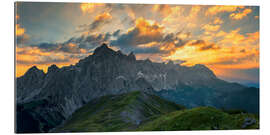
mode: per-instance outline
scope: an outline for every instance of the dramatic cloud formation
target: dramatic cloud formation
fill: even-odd
[[[202,29],[204,29],[206,31],[218,31],[220,27],[220,25],[215,25],[207,24],[203,26]]]
[[[85,49],[81,48],[79,48],[79,46],[73,43],[68,43],[54,44],[46,43],[42,43],[37,46],[34,47],[38,47],[41,51],[46,52],[59,52],[70,53],[75,54],[86,53],[87,51]]]
[[[259,34],[258,32],[252,33],[248,33],[244,35],[239,34],[239,29],[230,31],[229,33],[224,32],[219,35],[223,38],[217,43],[218,45],[201,40],[194,40],[186,43],[185,48],[177,49],[175,53],[167,57],[166,59],[180,59],[188,61],[184,65],[192,65],[195,63],[200,63],[216,67],[214,68],[231,69],[237,68],[238,69],[259,68],[259,45],[258,47]],[[199,57],[204,59],[196,59]]]
[[[240,28],[233,30],[231,30],[231,31],[227,33],[228,32],[221,31],[216,35],[223,38],[218,42],[222,45],[231,46],[241,46],[246,48],[250,46],[248,45],[254,45],[256,47],[260,47],[258,46],[259,36],[259,32],[250,33],[246,33],[246,35],[241,34],[239,33],[240,29]]]
[[[20,45],[24,43],[29,39],[29,35],[25,33],[26,31],[26,29],[21,27],[21,26],[22,25],[18,24],[18,20],[20,19],[19,15],[16,15],[15,20],[16,18],[15,32],[16,38],[16,42],[19,46]]]
[[[160,5],[156,4],[158,5],[154,5],[152,9],[154,11],[152,12],[157,12],[161,13],[163,17],[165,17],[169,15],[172,11],[170,6],[168,5],[163,4],[165,5]]]
[[[104,13],[97,15],[92,23],[88,25],[83,25],[79,26],[81,30],[82,31],[93,32],[100,29],[103,25],[110,23],[110,22],[112,18],[113,17],[109,14],[111,13],[105,12]]]
[[[135,26],[129,29],[127,33],[122,34],[117,40],[113,40],[111,43],[111,45],[122,46],[122,47],[127,46],[135,46],[140,44],[144,44],[156,41],[158,42],[162,40],[163,34],[163,26],[162,26],[156,22],[151,20],[146,20],[143,18],[138,18],[135,23]]]
[[[109,14],[111,13],[105,12],[104,13],[97,16],[96,16],[94,21],[90,26],[90,30],[96,30],[97,29],[101,26],[105,24],[111,22],[109,20],[113,19],[111,18],[113,17]]]
[[[103,43],[108,43],[110,47],[116,50],[120,49],[124,53],[134,52],[137,59],[149,59],[156,62],[166,62],[170,60],[182,65],[188,66],[192,66],[196,64],[204,64],[210,68],[216,73],[218,77],[235,80],[240,79],[257,81],[252,79],[254,74],[259,68],[259,7],[253,6],[224,6],[220,5],[216,6],[204,5],[184,5],[118,4],[82,3],[46,3],[46,5],[39,3],[28,3],[20,2],[17,6],[17,13],[15,17],[16,22],[15,26],[16,32],[16,56],[17,60],[16,75],[20,77],[30,66],[35,65],[46,71],[48,66],[55,63],[59,67],[74,64],[80,59],[85,57],[93,52],[96,47]]]
[[[223,21],[218,17],[216,18],[215,19],[213,23],[216,24],[223,24]]]
[[[79,48],[83,48],[83,49],[91,51],[92,50],[103,43],[108,43],[112,37],[114,37],[117,35],[112,35],[111,33],[108,33],[104,34],[90,34],[86,35],[82,34],[81,36],[77,37],[73,37],[71,38],[67,41],[64,43],[72,43],[77,44]],[[116,31],[112,34],[116,34],[118,32]]]
[[[199,6],[192,6],[190,11],[190,15],[188,17],[189,19],[193,19],[196,18],[201,9],[201,7]]]
[[[252,12],[252,10],[250,9],[244,9],[243,11],[238,13],[234,13],[230,14],[230,17],[235,20],[240,20]]]
[[[16,15],[15,18],[17,21],[19,19],[19,15]]]
[[[138,18],[136,21],[135,26],[128,29],[128,31],[119,36],[116,40],[112,40],[110,44],[114,46],[117,46],[125,50],[127,50],[132,51],[136,53],[147,54],[151,53],[152,54],[156,53],[160,53],[160,56],[166,56],[172,53],[178,48],[180,48],[184,46],[186,41],[184,39],[188,38],[190,35],[190,33],[185,33],[179,32],[175,34],[174,33],[170,33],[166,34],[164,31],[164,27],[156,22],[151,20],[147,20],[143,18]]]
[[[25,29],[20,27],[20,25],[18,24],[16,24],[16,36],[21,36],[25,33]]]
[[[100,7],[106,6],[104,5],[106,4],[98,3],[82,3],[80,6],[81,10],[85,13],[91,13],[95,11],[95,8]]]
[[[25,29],[20,26],[21,25],[16,22],[19,20],[19,17],[20,19],[19,15],[16,15],[15,19],[16,23],[15,30],[16,33],[14,34],[17,36],[21,36],[25,33]]]
[[[199,48],[199,50],[202,51],[213,49],[216,50],[214,49],[219,49],[221,48],[213,43],[209,43],[203,40],[191,40],[191,41],[187,43],[187,45],[192,46],[200,47]]]
[[[236,11],[239,7],[240,9],[245,7],[241,6],[223,6],[217,5],[219,6],[213,6],[209,8],[208,9],[205,14],[208,15],[215,15],[219,13],[226,12],[232,12]]]

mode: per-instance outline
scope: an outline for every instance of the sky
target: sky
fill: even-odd
[[[107,43],[109,47],[115,50],[120,50],[125,53],[134,52],[137,59],[149,59],[154,62],[164,62],[173,61],[184,66],[193,66],[196,64],[204,64],[214,72],[218,77],[227,81],[241,83],[246,85],[259,87],[259,6],[253,6],[191,5],[168,5],[146,4],[75,3],[49,3],[27,2],[18,2],[15,4],[16,52],[16,77],[22,76],[30,67],[35,65],[46,72],[48,67],[53,63],[60,67],[75,64],[80,59],[92,54],[95,48],[103,43]]]

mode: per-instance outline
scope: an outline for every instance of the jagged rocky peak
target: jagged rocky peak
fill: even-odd
[[[132,51],[128,56],[129,59],[135,61],[136,59],[136,57]]]
[[[216,77],[216,76],[213,72],[212,70],[211,70],[206,66],[202,64],[197,64],[192,67],[192,68],[196,70],[197,71],[204,73],[206,73],[211,77],[217,78]]]
[[[96,56],[109,56],[115,54],[116,54],[116,52],[108,47],[107,44],[103,43],[103,44],[95,49],[93,55]]]
[[[48,66],[48,73],[55,72],[59,69],[54,63],[53,66],[52,64],[49,68]]]
[[[33,66],[30,68],[29,69],[27,72],[34,72],[40,70],[35,66]]]
[[[147,63],[152,63],[152,61],[148,58],[144,61]]]
[[[34,75],[38,75],[38,76],[46,74],[43,72],[44,71],[39,69],[35,66],[32,66],[25,74],[25,76]]]
[[[209,68],[202,64],[197,64],[192,67],[196,69],[207,70],[211,70]]]
[[[120,50],[118,50],[117,53],[123,55],[122,51]]]
[[[170,59],[167,63],[167,65],[174,65],[174,62],[171,60]]]

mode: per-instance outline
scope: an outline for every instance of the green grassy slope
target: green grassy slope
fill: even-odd
[[[123,131],[134,130],[138,127],[141,122],[149,119],[154,116],[158,116],[164,114],[174,111],[184,109],[184,107],[168,101],[162,99],[156,96],[152,95],[142,92],[137,91],[126,94],[110,96],[105,96],[94,100],[88,103],[81,108],[74,112],[70,119],[68,120],[62,125],[53,130],[52,132],[96,132],[103,131],[101,132],[112,131]]]
[[[210,130],[243,129],[259,129],[259,121],[258,116],[238,111],[224,111],[210,107],[201,107],[190,109],[185,109],[184,107],[160,98],[160,97],[142,92],[132,92],[126,94],[110,96],[105,96],[94,100],[88,103],[74,113],[65,123],[50,132],[102,132],[125,131],[168,131],[191,130]],[[252,124],[244,125],[251,120]]]
[[[196,108],[190,109],[187,110],[177,111],[167,114],[148,122],[141,124],[139,128],[136,130],[141,131],[166,131],[187,130],[209,130],[218,129],[222,130],[231,129],[258,129],[259,127],[259,122],[258,117],[252,114],[229,114],[217,109],[210,107],[200,107]],[[243,127],[243,123],[245,122],[245,119],[251,119],[256,120],[256,123]]]

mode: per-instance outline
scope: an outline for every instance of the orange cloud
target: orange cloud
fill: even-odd
[[[216,18],[215,19],[213,23],[214,24],[223,24],[223,21],[219,18],[218,17]]]
[[[245,8],[242,6],[223,6],[217,5],[219,6],[213,6],[207,9],[207,11],[205,13],[206,17],[208,15],[215,15],[219,13],[226,12],[233,12],[237,10],[239,8]]]
[[[26,32],[26,29],[21,27],[21,25],[17,22],[20,17],[18,16],[20,15],[16,15],[15,22],[16,22],[15,29],[16,42],[16,46],[19,45],[23,44],[28,41],[28,40],[30,36],[24,32]]]
[[[218,36],[224,38],[217,42],[224,46],[241,46],[248,47],[248,45],[253,45],[259,47],[258,45],[259,39],[259,32],[249,33],[248,33],[245,35],[239,34],[240,28],[233,30],[227,33],[228,32],[221,31],[216,35]]]
[[[199,51],[214,50],[219,49],[221,48],[217,45],[213,43],[207,42],[209,41],[199,40],[192,40],[186,43],[187,46],[194,46],[198,48],[198,52]]]
[[[45,58],[43,57],[57,56],[59,58],[64,58],[64,55],[61,53],[48,52],[44,52],[37,47],[33,47],[27,46],[29,47],[16,47],[16,62],[19,62],[17,63],[28,65],[28,64],[32,65],[33,64],[46,63],[46,60],[42,58]]]
[[[82,34],[86,35],[91,34],[88,32],[93,32],[91,33],[95,32],[101,28],[106,24],[110,23],[112,19],[112,17],[110,13],[109,12],[106,12],[96,15],[92,23],[87,25],[88,24],[81,25],[78,27],[78,31],[80,31],[85,32]]]
[[[137,46],[141,48],[146,48],[153,47],[159,44],[157,43],[159,42],[153,41],[155,42],[150,42],[145,44],[141,44]]]
[[[166,27],[166,31],[175,33],[179,32],[179,29],[194,29],[204,22],[199,21],[203,18],[197,16],[199,16],[204,11],[202,6],[190,6],[190,8],[188,8],[185,6],[172,6],[174,7],[170,7],[171,11],[171,13],[162,19],[162,25],[163,23]]]
[[[24,59],[24,58],[19,56],[24,55],[29,55],[29,57],[32,56],[48,56],[52,55],[48,52],[44,52],[39,49],[37,48],[39,47],[33,47],[27,46],[29,47],[25,46],[27,47],[16,47],[16,55],[17,53],[16,57],[18,61],[18,59]]]
[[[135,11],[130,10],[132,9],[127,8],[126,10],[129,17],[133,20],[137,19],[136,18],[136,16],[134,12]]]
[[[208,66],[213,66],[217,68],[230,69],[234,68],[238,69],[259,68],[259,51],[256,49],[246,49],[246,53],[240,52],[242,51],[240,50],[244,48],[238,48],[225,47],[223,48],[205,51],[198,50],[196,46],[186,46],[183,48],[179,48],[171,55],[167,57],[164,57],[165,60],[169,59],[172,60],[183,60],[188,61],[184,63],[184,65],[191,66],[200,63],[200,64],[204,64]]]
[[[156,4],[158,5],[154,5],[152,9],[153,12],[158,12],[162,14],[163,16],[164,17],[165,17],[172,13],[172,10],[170,6],[165,4]]]
[[[216,35],[216,37],[222,37],[226,35],[226,32],[225,32],[221,30],[222,31],[219,31]]]
[[[180,48],[176,48],[176,50],[170,55],[162,58],[165,60],[182,60],[187,61],[182,65],[191,66],[198,63],[213,67],[220,70],[231,69],[240,69],[259,68],[259,31],[253,33],[239,34],[240,28],[228,32],[220,31],[217,33],[211,33],[210,36],[215,38],[215,36],[220,38],[220,40],[216,41],[216,44],[209,42],[201,40],[192,40],[186,43],[184,47]],[[209,49],[205,52],[204,49]]]
[[[95,9],[95,8],[104,6],[106,4],[100,3],[82,3],[80,6],[80,7],[84,14],[85,13],[92,13]]]
[[[191,32],[185,32],[187,33],[180,32],[176,34],[177,37],[181,39],[186,39],[191,37],[192,36]]]
[[[233,30],[232,31],[228,33],[224,33],[223,38],[224,39],[218,42],[222,44],[224,45],[228,45],[226,46],[231,45],[238,45],[244,42],[245,38],[244,35],[239,34],[240,28]]]
[[[253,41],[259,40],[259,32],[258,31],[253,33],[249,33],[245,34],[249,37],[247,37],[248,40]]]
[[[20,27],[20,25],[18,24],[16,24],[16,36],[21,36],[25,33],[25,29]]]
[[[162,20],[164,24],[165,23],[170,23],[175,22],[179,20],[179,18],[184,17],[182,16],[184,11],[184,10],[185,9],[179,6],[174,6],[176,7],[172,7],[171,10],[171,14],[166,17]]]
[[[202,29],[204,29],[206,31],[213,31],[211,32],[215,31],[218,31],[220,27],[220,25],[217,25],[207,24],[203,26]]]
[[[16,15],[16,20],[18,20],[20,18],[19,15]]]
[[[243,12],[238,13],[234,13],[230,14],[230,18],[236,20],[240,20],[252,12],[252,10],[250,9],[244,9]]]
[[[164,27],[157,22],[152,20],[147,20],[141,17],[137,19],[136,18],[135,24],[136,25],[128,29],[126,33],[124,33],[115,40],[111,41],[111,45],[126,46],[136,46],[150,43],[151,42],[159,42],[163,39],[164,31]]]
[[[112,17],[110,13],[106,12],[105,12],[101,14],[96,16],[95,19],[95,21],[100,21],[112,19]]]
[[[198,36],[199,38],[203,40],[210,41],[221,35],[223,31],[219,31],[219,29],[220,29],[222,25],[220,24],[223,24],[223,20],[222,20],[218,17],[216,17],[212,22],[211,20],[208,24],[202,25],[201,25],[202,27],[200,28],[204,30],[204,33]]]
[[[172,12],[167,16],[162,19],[162,25],[163,23],[166,27],[166,31],[175,33],[179,32],[179,29],[184,29],[182,28],[189,29],[193,29],[199,26],[202,22],[198,21],[202,18],[198,17],[202,10],[202,7],[200,6],[193,6],[190,8],[185,8],[185,6],[175,6],[170,8]]]
[[[174,43],[170,42],[166,43],[164,43],[160,48],[160,50],[164,51],[168,51],[169,53],[173,53],[174,52],[176,48]]]
[[[200,6],[192,6],[192,7],[189,13],[189,16],[187,17],[191,18],[189,19],[197,17],[198,13],[200,12],[201,8]]]
[[[150,20],[146,20],[143,18],[138,18],[135,23],[135,28],[138,28],[139,31],[139,35],[142,36],[158,36],[163,34],[161,34],[163,31],[164,27],[157,23],[157,22]]]

